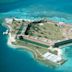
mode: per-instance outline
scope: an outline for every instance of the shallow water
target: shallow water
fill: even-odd
[[[14,1],[10,0],[9,1],[7,0],[4,0],[0,1],[0,19],[7,17],[11,17],[24,18],[33,20],[34,19],[46,18],[57,21],[62,21],[67,23],[71,23],[72,25],[72,9],[71,11],[72,5],[72,1],[70,0],[12,0]],[[63,48],[64,49],[64,53],[66,57],[67,59],[68,57],[68,61],[62,66],[56,69],[52,69],[48,67],[42,65],[37,62],[33,59],[29,53],[30,52],[24,51],[20,51],[16,49],[12,48],[7,45],[7,36],[2,34],[2,32],[6,30],[6,28],[5,28],[0,25],[0,72],[72,72],[72,64],[71,59],[72,61],[72,46],[68,46]]]

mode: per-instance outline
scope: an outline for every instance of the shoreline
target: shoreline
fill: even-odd
[[[25,46],[15,45],[13,45],[11,41],[16,40],[12,37],[11,38],[11,34],[8,34],[8,36],[7,45],[12,48],[15,49],[21,48],[27,50],[32,53],[32,57],[34,58],[37,57],[37,54],[31,49]],[[13,39],[14,40],[12,40],[12,39]]]
[[[23,49],[32,53],[31,57],[37,62],[41,65],[52,68],[55,68],[59,65],[56,64],[52,64],[54,65],[44,63],[44,57],[42,61],[41,58],[38,57],[37,53],[33,50],[25,46],[15,45],[12,44],[11,39],[12,38],[10,34],[8,35],[11,37],[8,37],[7,45],[14,49],[18,49],[19,48]]]
[[[35,61],[42,65],[48,67],[55,68],[59,66],[57,64],[53,64],[53,66],[50,64],[49,65],[45,63],[43,63],[44,61],[44,57],[41,61],[41,58],[38,57],[37,53],[33,50],[25,46],[15,45],[13,45],[11,41],[15,41],[15,40],[12,36],[11,38],[11,33],[7,34],[9,35],[7,43],[7,45],[14,49],[19,49],[17,48],[21,49],[20,48],[30,52],[32,53],[31,57],[35,60],[37,60]],[[50,61],[48,62],[50,63]]]
[[[7,29],[9,29],[9,33],[8,33],[8,41],[7,41],[7,45],[10,46],[11,48],[17,49],[17,48],[23,48],[23,49],[27,50],[32,53],[32,58],[33,58],[38,61],[37,62],[40,62],[42,64],[47,66],[51,66],[52,65],[53,67],[59,66],[60,64],[57,63],[54,63],[54,62],[50,61],[49,60],[47,61],[47,59],[44,58],[43,54],[40,53],[40,51],[38,51],[38,49],[35,48],[33,49],[32,48],[31,49],[28,47],[27,46],[23,46],[23,45],[22,46],[20,44],[18,45],[18,44],[14,44],[16,41],[15,37],[16,37],[16,34],[12,34],[11,30],[12,31],[12,29],[11,26],[8,25],[12,24],[12,21],[13,19],[8,20],[9,18],[5,19],[6,24],[3,25],[8,28]],[[51,21],[50,20],[48,21],[47,19],[46,22],[48,22],[51,23],[52,22],[52,23],[56,23],[56,22]],[[59,55],[61,54],[61,50],[58,49],[56,49],[59,52]],[[17,21],[21,20],[21,21],[25,19],[15,19]],[[34,22],[30,20],[29,22]],[[58,21],[57,23],[59,23]],[[45,63],[43,64],[43,62]],[[40,20],[37,20],[40,21]],[[47,65],[46,65],[47,62]],[[6,25],[6,24],[8,24]],[[45,21],[45,20],[44,20]],[[7,22],[6,21],[7,21]],[[61,23],[60,23],[61,24]],[[46,51],[47,52],[47,51]],[[48,64],[49,63],[49,64]],[[53,63],[53,64],[52,63]]]

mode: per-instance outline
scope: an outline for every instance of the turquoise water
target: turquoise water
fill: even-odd
[[[33,20],[34,19],[49,18],[47,19],[58,21],[62,21],[67,23],[71,23],[72,25],[72,9],[71,11],[72,5],[72,1],[70,0],[8,0],[10,1],[6,0],[2,0],[1,2],[0,0],[0,19],[2,19],[6,17],[11,17],[24,18]],[[6,30],[6,28],[4,28],[4,27],[0,25],[0,72],[72,72],[72,46],[68,46],[63,48],[64,53],[66,58],[68,58],[68,61],[62,66],[56,69],[52,69],[48,67],[42,65],[37,62],[32,58],[31,53],[27,52],[28,51],[23,51],[9,47],[7,44],[7,40],[8,36],[2,34],[2,32]]]

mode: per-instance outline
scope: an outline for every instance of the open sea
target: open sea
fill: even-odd
[[[72,24],[72,0],[0,0],[0,20],[2,20],[7,17],[12,17],[23,18],[33,20],[44,18],[57,21],[59,22],[60,21],[67,23],[68,23]],[[58,68],[53,68],[47,67],[37,62],[33,57],[31,52],[24,50],[16,49],[11,47],[7,45],[8,36],[7,35],[3,35],[3,32],[6,31],[6,28],[1,25],[2,23],[2,21],[0,21],[0,72],[72,72],[72,45],[64,47],[63,50],[64,53],[66,58],[69,60],[64,64]]]

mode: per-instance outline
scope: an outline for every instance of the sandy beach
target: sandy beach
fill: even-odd
[[[11,43],[16,41],[15,40],[15,38],[14,40],[15,36],[11,36],[11,33],[7,34],[9,35],[8,38],[7,45],[11,47],[12,48],[16,48],[16,46]]]

